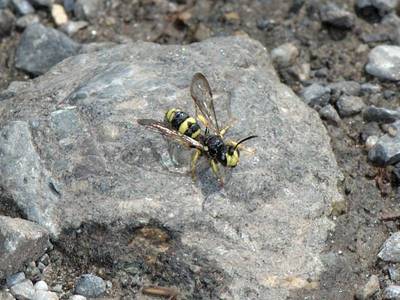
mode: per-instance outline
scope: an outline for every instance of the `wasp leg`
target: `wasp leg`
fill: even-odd
[[[237,121],[237,119],[232,118],[228,123],[228,125],[223,128],[220,132],[221,133],[219,133],[222,138],[227,132],[230,128],[232,128]]]
[[[196,179],[196,174],[195,169],[196,171],[196,165],[199,158],[201,154],[201,151],[197,149],[196,149],[192,157],[190,166],[192,179],[195,181]]]
[[[217,178],[219,183],[221,187],[223,187],[224,183],[223,179],[219,171],[219,169],[218,165],[216,161],[212,159],[211,161],[210,159],[210,163],[212,171]]]
[[[253,148],[246,147],[242,144],[239,144],[237,148],[241,151],[245,152],[251,155],[254,155],[256,152],[257,151]],[[232,140],[229,140],[225,143],[232,146],[236,146],[237,144],[238,143]]]

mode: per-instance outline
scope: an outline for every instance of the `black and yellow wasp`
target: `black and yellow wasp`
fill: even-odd
[[[195,149],[191,161],[190,167],[193,179],[195,175],[196,165],[200,157],[204,156],[208,158],[212,171],[217,177],[221,185],[223,185],[223,179],[220,173],[218,163],[231,168],[236,167],[239,162],[240,152],[239,153],[240,144],[250,139],[257,137],[256,135],[249,136],[237,142],[231,141],[224,141],[223,138],[227,131],[232,126],[229,125],[220,130],[215,111],[212,92],[208,81],[204,75],[200,73],[196,73],[193,77],[190,89],[195,105],[197,120],[179,109],[171,109],[167,111],[164,122],[160,122],[152,119],[139,119],[138,123],[158,132],[169,139],[173,140],[189,148]],[[199,122],[203,124],[206,128],[204,132],[201,129]]]

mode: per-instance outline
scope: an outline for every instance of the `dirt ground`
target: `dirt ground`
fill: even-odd
[[[347,32],[336,32],[322,25],[318,16],[319,7],[323,1],[308,1],[297,11],[293,3],[299,3],[303,1],[275,0],[241,0],[233,1],[203,0],[199,1],[185,0],[168,1],[164,0],[118,0],[107,2],[108,6],[90,25],[73,36],[74,40],[84,43],[110,41],[119,43],[127,39],[152,41],[163,44],[188,43],[199,41],[211,36],[221,36],[235,34],[246,34],[259,41],[269,49],[273,48],[287,42],[294,43],[300,51],[299,63],[310,63],[312,76],[309,81],[327,83],[343,80],[352,80],[362,83],[366,82],[379,83],[383,90],[394,91],[392,97],[379,99],[362,96],[365,103],[391,108],[399,106],[399,91],[395,83],[381,83],[364,72],[364,68],[369,50],[378,43],[361,41],[364,34],[373,34],[386,29],[357,17],[355,28]],[[375,274],[379,276],[381,286],[385,286],[388,271],[377,260],[377,253],[390,232],[397,231],[399,226],[399,220],[383,220],[382,215],[398,205],[399,197],[394,183],[388,183],[385,196],[376,186],[375,176],[379,171],[367,163],[367,152],[363,146],[362,133],[371,130],[379,132],[379,128],[371,128],[372,124],[365,124],[360,116],[343,119],[343,123],[338,127],[326,124],[327,128],[332,140],[332,147],[345,180],[338,183],[347,201],[347,211],[335,218],[337,223],[336,230],[331,234],[326,251],[328,269],[321,279],[321,286],[319,290],[294,291],[290,299],[353,299],[354,295],[367,281],[369,275]],[[21,33],[15,30],[10,36],[0,41],[0,90],[4,89],[12,80],[27,80],[27,76],[13,67],[14,52]],[[303,86],[287,70],[281,70],[282,80],[292,87],[295,92],[299,92]],[[39,13],[42,23],[53,25],[49,12],[42,9]],[[333,1],[353,12],[353,1],[340,0]],[[71,262],[71,270],[78,265],[82,265],[82,261]],[[113,262],[97,262],[104,267]],[[64,256],[74,252],[65,251]],[[89,234],[90,229],[82,234]]]

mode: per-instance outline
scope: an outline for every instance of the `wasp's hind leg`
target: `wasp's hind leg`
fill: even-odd
[[[191,162],[190,164],[191,176],[194,181],[196,180],[196,165],[201,155],[201,151],[197,149],[196,149],[192,156]]]
[[[214,174],[217,178],[220,185],[222,187],[224,186],[224,182],[222,176],[221,176],[218,164],[213,158],[212,160],[210,160],[211,169]]]

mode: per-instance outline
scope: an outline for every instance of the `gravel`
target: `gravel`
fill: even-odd
[[[359,300],[366,300],[370,299],[376,294],[380,291],[380,285],[378,276],[374,275],[371,275],[369,279],[365,286],[356,294],[356,299]]]
[[[32,300],[33,296],[34,296],[35,292],[32,281],[28,280],[25,280],[21,282],[14,285],[10,288],[10,290],[13,296],[20,300]]]
[[[351,29],[354,25],[355,20],[355,16],[351,13],[343,9],[339,8],[336,4],[330,3],[322,6],[320,10],[320,17],[322,22],[329,25],[339,28],[344,29]]]
[[[329,102],[331,94],[331,90],[329,87],[325,87],[319,84],[315,83],[313,83],[313,84],[303,89],[302,93],[301,94],[302,99],[305,103],[314,108],[318,109],[327,105]]]
[[[271,57],[274,62],[280,67],[287,67],[293,65],[299,55],[299,51],[295,45],[291,43],[286,43],[274,49],[271,52]]]
[[[328,104],[319,110],[319,113],[322,119],[327,121],[331,124],[337,126],[340,124],[341,120],[341,119],[335,108],[332,105]]]
[[[22,36],[19,44],[17,48],[15,62],[16,67],[28,73],[35,75],[43,74],[56,64],[68,57],[78,53],[80,46],[63,33],[54,29],[46,27],[40,24],[32,24],[26,28]]]
[[[397,132],[394,136],[391,134],[387,134],[380,138],[373,148],[369,150],[368,157],[369,161],[375,165],[383,167],[384,166],[396,164],[400,161],[400,133],[399,135],[400,127],[400,122],[396,121],[393,125],[393,126]]]
[[[77,281],[75,285],[75,293],[86,297],[97,297],[103,294],[106,290],[106,285],[105,281],[101,278],[95,275],[91,274],[83,274]]]
[[[16,24],[17,28],[21,30],[23,30],[30,25],[41,22],[40,21],[39,16],[35,14],[28,14],[17,19]]]
[[[7,286],[10,287],[25,280],[26,278],[24,272],[19,272],[17,273],[16,273],[7,277],[6,280]]]
[[[338,110],[339,115],[342,117],[349,117],[357,114],[360,113],[365,106],[364,102],[363,102],[362,98],[355,96],[342,95],[338,100],[336,103],[336,106]]]
[[[363,117],[364,121],[369,122],[390,123],[392,123],[400,119],[400,111],[395,110],[391,110],[383,107],[376,107],[372,105],[365,108],[362,112]]]
[[[380,45],[371,50],[368,56],[368,62],[366,66],[366,71],[370,74],[377,77],[382,80],[399,81],[400,79],[400,46]]]
[[[384,289],[383,294],[382,296],[384,300],[400,300],[400,286],[394,285],[390,285]]]
[[[389,262],[400,262],[400,232],[395,232],[397,233],[394,233],[387,239],[382,247],[381,251],[378,253],[378,257],[383,260]]]
[[[21,15],[25,15],[34,13],[35,11],[35,10],[32,6],[29,1],[25,0],[11,0],[12,5],[17,14]]]

